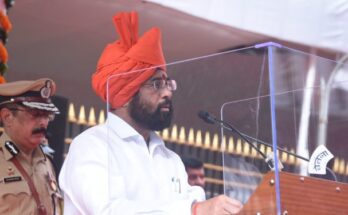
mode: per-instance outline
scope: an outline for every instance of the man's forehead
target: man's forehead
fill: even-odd
[[[197,173],[198,172],[204,172],[204,168],[203,167],[201,168],[187,168],[187,171],[192,172],[193,174],[193,172]]]
[[[166,72],[162,70],[161,71],[160,69],[156,71],[155,74],[148,80],[155,80],[162,79],[164,80],[168,78],[168,76]]]

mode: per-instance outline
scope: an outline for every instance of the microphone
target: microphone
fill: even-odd
[[[267,156],[257,147],[249,140],[251,140],[255,141],[260,144],[273,148],[273,145],[269,143],[265,142],[253,137],[247,135],[241,132],[235,128],[230,124],[222,120],[218,119],[206,111],[200,110],[198,113],[199,118],[200,118],[205,122],[210,124],[214,124],[217,123],[222,127],[228,130],[237,134],[247,143],[259,153],[263,158],[272,170],[274,169],[274,161],[271,157],[271,159]],[[277,150],[281,151],[307,162],[309,162],[309,159],[291,152],[277,146]],[[334,172],[328,167],[326,167],[326,168],[330,173],[335,181],[337,181],[337,178]]]
[[[246,142],[261,155],[268,165],[270,169],[272,169],[274,168],[274,164],[272,160],[273,159],[270,159],[256,146],[248,139],[245,136],[245,135],[240,132],[232,126],[227,123],[223,122],[225,121],[220,120],[213,116],[209,113],[201,110],[201,111],[198,112],[199,119],[200,118],[205,122],[210,124],[214,124],[217,122],[224,128],[228,130],[236,133]]]
[[[198,114],[199,118],[200,118],[204,121],[209,124],[215,124],[215,123],[217,120],[208,113],[209,112],[203,111],[202,110],[198,112]]]

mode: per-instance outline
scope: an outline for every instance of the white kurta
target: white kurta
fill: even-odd
[[[204,191],[199,187],[192,187],[188,185],[186,172],[181,160],[178,155],[166,148],[162,140],[153,132],[150,137],[150,143],[148,148],[142,136],[124,121],[115,115],[110,113],[105,124],[96,126],[87,130],[75,138],[70,147],[68,155],[63,165],[59,178],[60,185],[64,193],[64,215],[79,214],[94,215],[111,214],[115,215],[140,214],[162,214],[185,215],[191,214],[191,204],[195,201],[200,201],[204,199]]]

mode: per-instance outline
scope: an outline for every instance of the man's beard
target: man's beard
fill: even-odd
[[[143,127],[150,130],[156,131],[160,131],[170,126],[172,118],[173,113],[172,102],[168,99],[167,99],[162,103],[160,103],[154,112],[150,112],[148,105],[147,105],[143,102],[140,101],[140,97],[138,92],[133,98],[129,105],[129,112],[132,119]],[[167,112],[163,112],[161,111],[161,107],[165,107],[163,106],[169,106],[169,111]]]

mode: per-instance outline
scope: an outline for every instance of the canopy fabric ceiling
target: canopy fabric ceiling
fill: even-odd
[[[203,4],[201,0],[147,0],[150,2],[156,3],[205,19],[218,23],[253,32],[265,35],[279,39],[314,47],[327,49],[344,53],[348,53],[348,30],[347,26],[348,20],[348,0],[343,0],[328,1],[324,0],[309,0],[305,1],[297,0],[284,0],[280,1],[274,0],[263,1],[255,0],[205,0]]]
[[[58,88],[57,94],[69,98],[70,101],[88,106],[97,106],[101,108],[105,106],[91,89],[91,75],[95,70],[97,61],[104,47],[118,38],[112,19],[113,15],[121,11],[138,11],[140,23],[139,35],[144,33],[148,29],[154,26],[160,27],[162,34],[164,51],[167,62],[172,62],[213,53],[228,48],[248,44],[254,44],[259,41],[265,41],[267,37],[252,33],[243,31],[211,22],[168,8],[138,0],[61,0],[57,1],[37,0],[26,0],[24,1],[17,1],[13,8],[8,12],[13,28],[9,35],[9,40],[6,46],[9,53],[9,69],[4,78],[10,81],[48,77],[56,81]]]
[[[9,35],[9,40],[6,46],[9,52],[9,69],[5,76],[8,81],[49,77],[57,82],[58,89],[57,94],[68,98],[70,101],[88,106],[104,107],[104,105],[91,89],[90,77],[95,70],[97,60],[106,44],[118,39],[112,21],[112,16],[121,11],[138,11],[140,20],[140,34],[154,26],[161,28],[163,35],[163,46],[167,62],[172,62],[218,52],[224,50],[271,40],[272,37],[254,33],[214,22],[184,13],[171,8],[163,7],[157,4],[138,0],[63,0],[46,2],[46,0],[28,0],[16,2],[15,6],[11,9],[9,15],[13,28]],[[212,1],[207,0],[200,6],[197,1],[168,1],[162,0],[163,3],[175,2],[186,7],[188,11],[204,11],[209,11],[210,15],[202,18],[212,17],[218,7],[231,8],[239,0],[229,1],[220,0],[218,5]],[[192,3],[197,3],[190,8],[187,7]],[[238,15],[232,11],[225,14],[233,14]],[[290,44],[292,48],[301,48]]]

